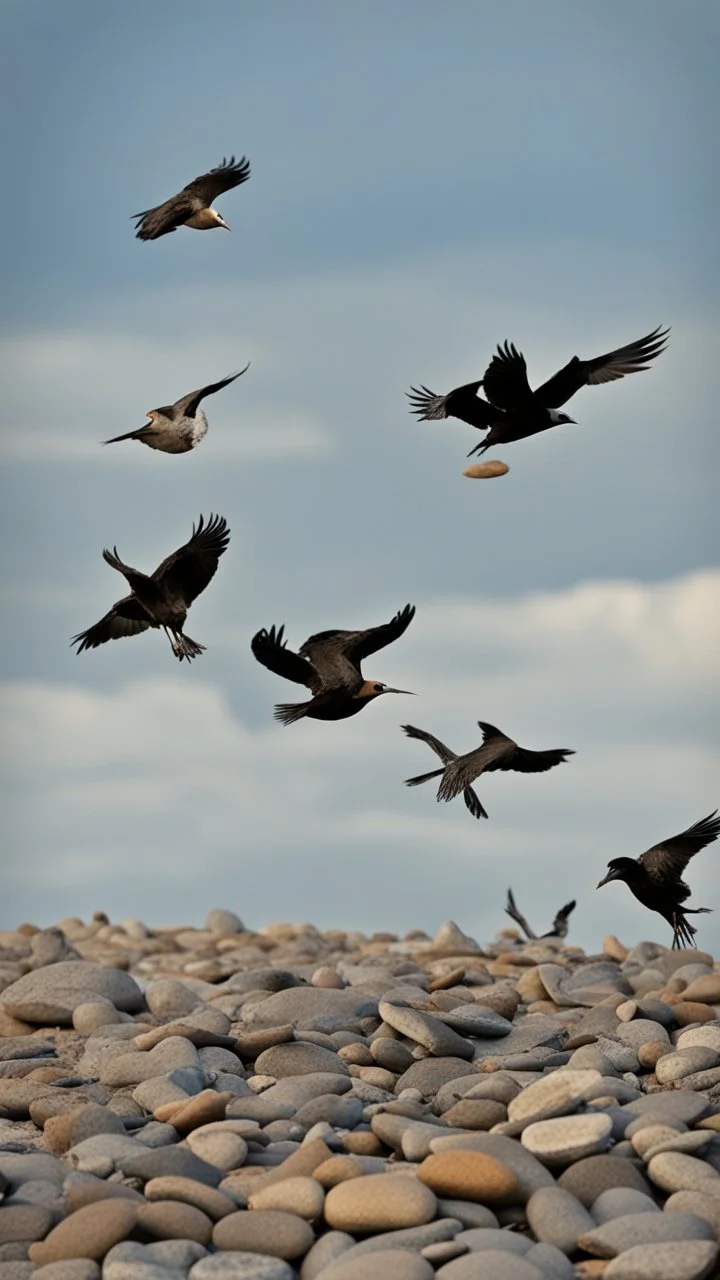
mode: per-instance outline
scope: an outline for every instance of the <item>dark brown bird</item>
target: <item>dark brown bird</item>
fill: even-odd
[[[280,704],[275,707],[274,717],[286,726],[304,717],[330,721],[347,718],[356,714],[376,698],[387,693],[407,693],[411,691],[392,688],[377,680],[365,679],[360,668],[363,660],[399,638],[405,631],[414,617],[415,607],[407,604],[389,623],[361,631],[327,630],[312,636],[304,642],[297,654],[289,648],[283,639],[284,627],[260,630],[252,639],[251,648],[256,659],[274,673],[309,688],[314,697],[303,703]]]
[[[669,330],[658,327],[642,339],[593,359],[583,360],[577,356],[534,392],[529,387],[525,357],[510,342],[498,347],[482,379],[457,388],[444,396],[435,394],[426,387],[412,388],[408,395],[413,413],[421,420],[434,420],[455,417],[480,430],[489,432],[483,441],[467,454],[483,453],[492,446],[516,441],[544,431],[556,425],[576,421],[558,410],[584,386],[614,381],[628,374],[646,370],[649,362],[664,350]],[[481,399],[476,393],[482,385],[488,400]]]
[[[193,180],[178,193],[156,207],[131,216],[136,221],[136,237],[142,240],[153,240],[172,232],[182,225],[202,230],[220,227],[231,230],[220,213],[211,207],[213,201],[218,195],[247,181],[250,176],[250,164],[244,156],[237,163],[232,155],[229,160],[224,159],[220,165]]]
[[[408,737],[424,740],[442,760],[444,767],[406,780],[406,786],[416,786],[437,777],[441,777],[436,800],[450,801],[462,792],[467,807],[476,818],[489,817],[470,784],[483,773],[496,770],[509,770],[527,773],[544,772],[565,761],[574,751],[570,749],[555,749],[544,751],[534,751],[521,748],[516,742],[487,722],[477,722],[483,734],[483,746],[463,755],[457,755],[431,734],[409,725],[401,726]]]
[[[569,929],[568,919],[576,905],[576,901],[572,900],[566,904],[557,912],[550,930],[539,937],[554,937],[562,939],[566,937]],[[529,940],[536,940],[538,936],[531,928],[526,920],[517,907],[512,890],[508,889],[506,912],[521,928]]]
[[[230,535],[225,519],[211,514],[206,525],[202,514],[188,542],[165,559],[150,577],[122,563],[116,549],[103,551],[104,560],[125,577],[132,593],[118,601],[98,623],[72,638],[71,644],[78,644],[77,653],[121,637],[135,635],[149,628],[163,628],[177,658],[191,660],[206,649],[182,632],[189,606],[207,586],[216,572],[219,558],[228,547]]]
[[[653,846],[636,859],[621,857],[608,862],[608,874],[597,884],[597,889],[614,880],[624,881],[638,901],[649,909],[658,913],[670,924],[673,930],[672,949],[695,947],[694,936],[697,931],[686,919],[687,914],[704,914],[713,910],[708,908],[691,908],[680,905],[690,896],[691,891],[681,878],[690,859],[704,847],[717,839],[720,832],[720,819],[716,810],[681,833]]]

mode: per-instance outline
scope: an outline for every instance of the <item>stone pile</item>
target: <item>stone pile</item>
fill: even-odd
[[[521,944],[509,931],[483,950],[450,922],[432,939],[417,930],[400,939],[280,924],[253,933],[230,911],[214,910],[203,928],[152,929],[135,918],[113,925],[103,914],[41,930],[30,924],[0,934],[0,1280],[393,1280],[703,1280],[720,1276],[720,972],[706,952],[674,952],[647,942],[629,950],[612,937],[596,957],[549,938]]]

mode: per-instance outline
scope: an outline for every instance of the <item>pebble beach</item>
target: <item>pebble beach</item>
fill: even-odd
[[[141,920],[67,919],[45,930],[28,923],[0,934],[0,1280],[433,1280],[703,1280],[720,1276],[720,966],[704,951],[672,951],[649,941],[630,947],[610,936],[596,956],[552,937],[523,942],[511,929],[482,945],[448,921],[431,937],[418,930],[401,937],[279,923],[253,931],[229,910],[216,909],[201,927],[154,928]]]

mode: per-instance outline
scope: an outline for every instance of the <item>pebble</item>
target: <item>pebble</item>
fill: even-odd
[[[48,1264],[34,1270],[32,1274],[40,1280],[100,1280],[101,1271],[98,1263],[88,1259],[68,1259]]]
[[[518,1142],[501,1135],[487,1133],[474,1133],[464,1137],[441,1137],[433,1140],[430,1147],[434,1153],[457,1150],[475,1151],[492,1156],[514,1175],[516,1186],[516,1194],[520,1203],[525,1203],[532,1193],[540,1187],[554,1185],[553,1175],[531,1153]]]
[[[583,1233],[578,1240],[578,1246],[592,1255],[603,1258],[611,1258],[639,1244],[657,1244],[670,1241],[715,1240],[715,1234],[712,1227],[705,1220],[690,1213],[677,1213],[671,1214],[638,1213],[620,1217]]]
[[[641,1192],[628,1188],[611,1188],[601,1193],[592,1205],[591,1210],[592,1217],[598,1225],[618,1218],[633,1214],[660,1212],[659,1207],[650,1197]]]
[[[692,1241],[683,1243],[671,1243],[635,1246],[611,1261],[603,1273],[603,1280],[660,1280],[664,1277],[673,1280],[705,1280],[711,1273],[718,1255],[718,1242]]]
[[[30,1246],[28,1252],[31,1260],[39,1266],[62,1259],[75,1258],[88,1258],[100,1261],[112,1246],[127,1237],[137,1222],[138,1208],[133,1201],[114,1197],[88,1206],[76,1211],[53,1228],[43,1241]]]
[[[403,1035],[428,1049],[433,1055],[441,1057],[451,1057],[471,1060],[474,1055],[473,1044],[437,1018],[410,1008],[398,1007],[382,1000],[379,1005],[379,1014],[386,1024],[398,1031]]]
[[[347,1233],[333,1230],[324,1233],[314,1244],[304,1258],[300,1271],[300,1280],[316,1280],[321,1273],[353,1246],[355,1242],[353,1237]]]
[[[533,1123],[523,1130],[521,1137],[522,1145],[551,1167],[565,1165],[606,1150],[610,1144],[612,1128],[611,1118],[601,1113],[589,1114],[568,1117],[560,1117]]]
[[[430,1263],[416,1254],[394,1250],[384,1250],[373,1253],[372,1266],[373,1280],[433,1280],[435,1273]],[[368,1280],[368,1264],[365,1256],[345,1259],[341,1257],[322,1272],[322,1280]]]
[[[236,1210],[237,1206],[234,1200],[219,1189],[210,1187],[201,1182],[185,1177],[160,1176],[152,1179],[145,1184],[144,1195],[148,1201],[165,1201],[176,1200],[195,1207],[215,1221]]]
[[[653,1156],[649,1161],[647,1169],[650,1180],[667,1193],[683,1190],[694,1191],[709,1191],[720,1195],[720,1174],[705,1161],[689,1155],[672,1151],[668,1151]]]
[[[197,1262],[190,1270],[188,1280],[294,1280],[295,1272],[286,1262],[269,1256],[247,1251],[234,1251],[207,1257]]]
[[[557,1186],[541,1188],[532,1194],[526,1205],[527,1220],[538,1241],[553,1245],[565,1254],[572,1254],[576,1249],[579,1236],[595,1227],[594,1218],[576,1196]]]
[[[602,1192],[611,1188],[626,1187],[651,1195],[651,1187],[636,1166],[625,1158],[611,1154],[587,1157],[573,1164],[563,1171],[558,1180],[558,1185],[577,1197],[584,1206],[589,1208]]]
[[[349,1074],[347,1064],[334,1052],[316,1045],[305,1042],[296,1041],[270,1047],[260,1054],[255,1064],[256,1071],[277,1078],[310,1075],[322,1072],[343,1075]]]
[[[475,1200],[489,1205],[506,1202],[512,1198],[517,1189],[517,1181],[511,1170],[493,1156],[474,1151],[457,1150],[434,1153],[422,1161],[417,1171],[417,1177],[438,1195],[452,1198]]]
[[[309,1176],[287,1177],[279,1182],[259,1189],[250,1195],[248,1205],[250,1209],[276,1209],[292,1213],[311,1222],[322,1216],[325,1197],[324,1190],[315,1178]]]
[[[211,1241],[217,1250],[242,1251],[260,1253],[287,1260],[291,1260],[303,1256],[314,1243],[314,1234],[309,1224],[296,1215],[276,1210],[259,1210],[251,1211],[240,1210],[222,1219],[214,1225]]]
[[[507,1111],[509,1121],[522,1121],[528,1123],[565,1115],[576,1110],[586,1096],[592,1096],[592,1089],[600,1085],[602,1078],[599,1072],[593,1069],[578,1070],[566,1069],[548,1075],[530,1085],[508,1103]]]
[[[349,1232],[378,1232],[417,1226],[430,1222],[436,1214],[437,1200],[432,1190],[417,1179],[396,1174],[378,1173],[342,1181],[329,1190],[325,1199],[324,1214],[326,1222],[333,1228]]]
[[[188,1239],[202,1245],[208,1245],[212,1236],[213,1224],[209,1216],[196,1207],[175,1199],[157,1200],[137,1207],[137,1228],[154,1239]]]
[[[489,1250],[480,1254],[473,1254],[453,1261],[444,1265],[435,1273],[439,1280],[545,1280],[544,1273],[525,1258],[514,1255],[505,1251]]]

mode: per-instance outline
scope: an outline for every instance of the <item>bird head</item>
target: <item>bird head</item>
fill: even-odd
[[[628,881],[633,872],[637,870],[637,863],[631,859],[627,858],[617,858],[612,860],[608,864],[608,874],[597,884],[596,889],[597,889],[614,880]]]
[[[217,227],[221,227],[230,231],[231,229],[220,213],[216,209],[211,209],[208,211],[212,216],[214,223]]]
[[[366,680],[354,696],[357,698],[368,699],[373,699],[387,693],[408,694],[411,696],[415,696],[412,691],[408,691],[391,687],[379,681],[371,680]]]

